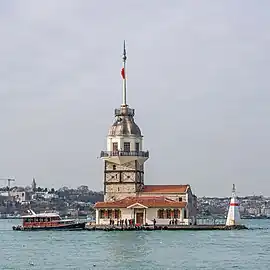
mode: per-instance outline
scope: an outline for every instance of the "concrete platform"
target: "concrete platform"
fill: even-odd
[[[248,229],[246,226],[242,225],[231,226],[219,225],[157,225],[154,227],[153,225],[147,226],[131,226],[126,227],[103,225],[87,225],[84,230],[95,231],[136,231],[141,230],[145,231],[164,230],[188,230],[193,231],[198,230],[202,231],[203,230],[239,230]]]

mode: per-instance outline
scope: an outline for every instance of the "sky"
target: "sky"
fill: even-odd
[[[150,150],[150,157],[145,166],[145,184],[190,184],[197,196],[229,196],[234,182],[239,195],[261,195],[270,196],[270,168],[269,164],[270,148],[270,105],[269,77],[270,63],[269,1],[229,0],[220,1],[140,0],[134,1],[46,0],[0,0],[0,178],[14,177],[18,186],[29,185],[34,176],[39,186],[58,188],[62,186],[74,187],[85,185],[94,190],[103,190],[103,164],[99,157],[101,150],[106,150],[106,136],[113,119],[114,109],[120,107],[122,82],[120,74],[123,39],[127,41],[127,99],[130,106],[136,110],[135,120],[143,132],[145,150]],[[0,185],[6,185],[5,181],[0,181]]]

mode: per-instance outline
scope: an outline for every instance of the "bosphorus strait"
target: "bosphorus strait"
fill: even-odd
[[[14,269],[18,270],[31,269],[35,270],[52,269],[58,270],[77,269],[119,269],[124,270],[128,269],[157,270],[181,269],[185,270],[202,269],[259,269],[269,269],[270,260],[269,256],[270,252],[269,244],[270,240],[269,230],[270,220],[247,220],[246,225],[253,230],[229,231],[161,231],[145,232],[141,231],[119,232],[93,232],[83,231],[79,232],[63,231],[18,232],[11,230],[12,225],[20,223],[16,220],[0,220],[0,270]]]

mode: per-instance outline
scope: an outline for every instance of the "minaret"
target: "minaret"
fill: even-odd
[[[232,195],[229,208],[226,222],[226,226],[230,226],[241,225],[241,221],[239,208],[239,204],[238,200],[236,196],[236,191],[235,186],[233,183],[232,194]]]
[[[130,108],[127,104],[126,67],[126,63],[127,59],[125,42],[124,41],[123,60],[123,65],[121,71],[123,87],[122,92],[122,104],[120,108],[115,110],[115,118],[114,122],[110,128],[107,137],[107,150],[101,152],[101,157],[104,161],[104,201],[118,200],[130,196],[136,196],[141,190],[144,184],[144,163],[149,157],[149,151],[143,151],[143,137],[140,129],[134,121],[135,110]]]
[[[36,187],[37,187],[36,183],[35,178],[33,178],[32,183],[32,191],[35,192],[36,192]]]

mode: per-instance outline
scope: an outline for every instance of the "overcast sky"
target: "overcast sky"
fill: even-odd
[[[131,1],[49,0],[45,1],[33,0],[0,0],[0,144],[0,177],[16,177],[16,185],[28,185],[35,176],[38,185],[57,188],[63,186],[76,187],[84,183],[94,190],[103,190],[103,163],[98,157],[101,150],[105,150],[107,132],[113,120],[113,112],[121,103],[121,57],[123,40],[127,39],[128,65],[128,104],[136,110],[136,121],[145,136],[145,149],[150,151],[151,156],[145,167],[145,184],[191,184],[194,192],[199,196],[226,196],[231,194],[231,187],[234,182],[240,195],[255,194],[270,195],[270,167],[269,163],[270,149],[270,106],[269,77],[270,63],[269,1],[217,1],[143,0]],[[0,185],[7,185],[3,180]]]

